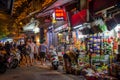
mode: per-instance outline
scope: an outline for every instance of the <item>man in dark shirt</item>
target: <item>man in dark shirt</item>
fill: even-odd
[[[22,42],[19,43],[21,44],[16,47],[18,48],[20,52],[22,52],[23,46]]]
[[[20,43],[17,47],[20,52],[21,57],[21,61],[23,58],[24,50],[25,46],[21,41]]]
[[[5,49],[8,55],[10,55],[10,52],[11,46],[8,40],[5,44]]]

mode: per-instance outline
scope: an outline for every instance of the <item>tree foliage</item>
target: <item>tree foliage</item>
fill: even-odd
[[[0,22],[0,38],[2,38],[8,35],[9,33],[7,27],[7,25]]]
[[[9,25],[13,25],[11,24],[13,23],[9,24],[11,20],[12,21],[12,19],[10,17],[10,16],[3,12],[1,12],[0,15],[0,38],[4,37],[10,34],[11,30],[10,28],[9,30]]]

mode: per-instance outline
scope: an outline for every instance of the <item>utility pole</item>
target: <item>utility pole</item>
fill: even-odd
[[[70,12],[67,11],[67,19],[68,27],[69,39],[69,44],[72,44],[72,30],[71,19],[70,21],[71,17]]]

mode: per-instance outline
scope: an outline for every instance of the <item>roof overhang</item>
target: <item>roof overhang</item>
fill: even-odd
[[[52,4],[50,5],[45,9],[38,13],[36,17],[39,17],[37,18],[42,17],[52,14],[55,8],[60,7],[68,3],[71,3],[76,1],[74,0],[57,0]]]

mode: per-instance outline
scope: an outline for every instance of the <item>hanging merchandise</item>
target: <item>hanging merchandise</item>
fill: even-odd
[[[112,52],[112,44],[108,42],[108,39],[104,39],[103,42],[104,40],[103,45],[103,50],[104,54],[111,54]]]
[[[117,23],[115,19],[113,18],[109,18],[111,19],[107,19],[105,22],[106,26],[107,24],[107,29],[110,31],[116,27],[117,25]]]
[[[80,50],[80,45],[81,47],[80,42],[78,39],[74,44],[75,47]]]
[[[75,43],[77,40],[76,31],[74,31],[72,32],[73,40]]]
[[[107,31],[107,27],[103,21],[102,19],[96,19],[92,24],[92,28],[94,33],[104,32]]]
[[[100,34],[93,34],[95,35],[90,35],[89,37],[88,46],[89,44],[89,49],[90,53],[93,53],[100,54],[101,41],[101,36],[98,35]]]
[[[107,27],[101,18],[100,20],[99,18],[98,23],[98,24],[100,28],[103,32],[106,31],[107,31]]]
[[[106,79],[104,78],[107,77],[110,72],[110,66],[112,63],[114,58],[113,51],[114,53],[117,48],[117,39],[112,38],[110,34],[108,33],[110,32],[105,32],[103,33],[89,34],[87,37],[87,46],[88,54],[82,54],[82,52],[79,53],[81,53],[78,58],[79,69],[84,76],[85,74],[86,79],[88,77],[92,78],[90,77],[95,77],[95,80],[99,80],[98,79],[99,76],[100,80]],[[112,78],[110,75],[109,78]],[[105,29],[104,27],[103,32]],[[90,63],[87,65],[85,64]]]
[[[114,41],[113,44],[113,53],[114,53],[118,54],[117,49],[118,51],[118,39],[116,38],[112,41]]]
[[[95,66],[95,68],[99,71],[104,71],[108,73],[108,66],[107,66],[109,63],[109,55],[112,51],[112,47],[110,43],[111,41],[107,39],[106,39],[104,35],[99,33],[100,34],[95,34],[89,35],[88,46],[89,53],[92,54],[90,56],[92,57],[90,59],[91,63],[90,64]]]

